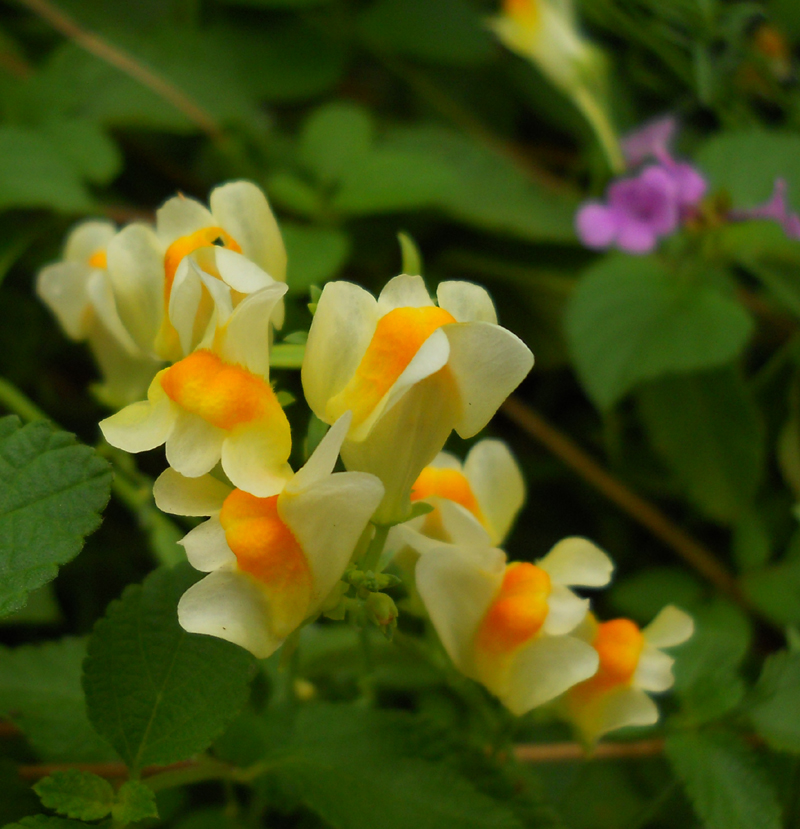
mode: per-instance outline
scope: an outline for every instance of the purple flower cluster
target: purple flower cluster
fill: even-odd
[[[800,239],[800,215],[790,210],[786,196],[787,192],[787,185],[784,179],[776,179],[772,195],[768,201],[753,208],[733,210],[727,216],[732,221],[744,221],[756,219],[772,220],[781,225],[787,237],[794,239]]]
[[[590,200],[581,207],[576,216],[576,229],[583,244],[594,249],[603,249],[613,246],[630,253],[643,254],[652,251],[660,238],[672,234],[696,209],[707,189],[707,183],[700,172],[689,163],[676,161],[671,155],[670,144],[677,127],[675,119],[668,117],[651,123],[626,138],[621,145],[629,166],[637,166],[650,157],[656,162],[645,167],[635,176],[612,182],[608,189],[605,202]]]

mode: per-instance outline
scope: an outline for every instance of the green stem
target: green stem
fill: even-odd
[[[384,549],[391,525],[381,524],[375,524],[375,534],[367,549],[362,561],[362,569],[365,571],[379,572],[379,567],[380,559]]]
[[[212,780],[237,780],[242,771],[222,763],[207,758],[184,768],[172,769],[147,777],[146,782],[147,786],[155,792],[190,784]]]
[[[614,174],[619,174],[625,171],[625,161],[620,148],[618,138],[605,110],[601,107],[596,98],[585,87],[581,86],[571,92],[573,99],[591,126],[597,138],[611,169]]]
[[[22,419],[27,422],[38,420],[49,420],[48,416],[40,409],[15,386],[5,379],[0,378],[0,403],[10,411],[16,414]]]

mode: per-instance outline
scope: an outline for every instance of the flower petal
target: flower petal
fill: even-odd
[[[462,438],[471,437],[484,428],[505,399],[522,381],[533,366],[533,355],[525,344],[516,336],[504,328],[484,322],[449,324],[441,329],[448,338],[451,348],[448,366],[455,379],[461,399],[461,412],[455,424],[455,429]]]
[[[107,248],[108,271],[122,323],[140,348],[146,353],[151,353],[165,312],[164,303],[164,249],[152,229],[142,224],[132,224],[121,231],[112,239]]]
[[[244,255],[277,281],[286,282],[287,255],[278,225],[264,193],[253,183],[246,181],[235,181],[215,188],[210,195],[210,207],[216,222],[228,232],[240,246]]]
[[[609,247],[617,237],[622,219],[621,212],[598,202],[588,202],[581,207],[576,215],[575,221],[577,234],[581,242],[587,247],[594,249],[601,249]]]
[[[67,238],[64,251],[64,260],[87,265],[90,258],[99,251],[105,251],[110,241],[117,233],[116,227],[112,222],[91,220],[79,224],[70,232]]]
[[[389,280],[378,297],[378,308],[380,317],[384,315],[395,308],[432,306],[434,304],[429,294],[422,276],[402,274]]]
[[[507,535],[516,516],[525,501],[525,485],[520,468],[506,444],[499,440],[485,439],[476,444],[469,453],[464,464],[464,471],[479,505],[482,514],[491,529],[492,540],[495,545],[501,544]]]
[[[287,420],[279,424],[256,422],[238,427],[227,434],[222,444],[221,453],[223,470],[235,486],[258,497],[267,497],[280,493],[292,475],[292,471],[287,462],[291,449],[291,436]]]
[[[216,265],[222,280],[234,290],[244,294],[250,294],[274,284],[276,280],[256,264],[241,254],[231,250],[215,246],[214,250]],[[281,295],[286,291],[285,285]]]
[[[634,676],[634,684],[646,691],[658,692],[665,691],[673,685],[674,681],[672,670],[674,659],[648,643],[642,651]]]
[[[579,626],[586,616],[589,609],[589,600],[581,598],[567,588],[562,585],[555,583],[552,587],[548,602],[549,611],[542,628],[545,633],[552,636],[564,635],[573,631]]]
[[[236,566],[236,557],[228,545],[223,527],[216,516],[195,527],[179,542],[185,549],[190,564],[196,569],[202,572],[211,572],[225,566]]]
[[[489,294],[483,287],[466,281],[446,281],[439,284],[437,291],[438,305],[449,312],[459,323],[480,321],[497,324],[497,316],[495,307]]]
[[[136,344],[124,326],[119,316],[110,280],[106,271],[94,269],[86,285],[86,292],[102,325],[106,328],[120,346],[132,357],[141,358],[146,356]]]
[[[178,618],[181,625],[187,632],[206,634],[232,642],[246,649],[258,658],[265,658],[273,653],[284,641],[274,636],[271,630],[271,612],[267,597],[255,581],[245,574],[229,569],[220,569],[210,574],[188,589],[178,602]]]
[[[207,208],[194,199],[180,195],[168,199],[156,212],[156,232],[164,247],[168,246],[181,237],[187,236],[203,228],[215,226],[216,222]]]
[[[379,317],[376,300],[369,292],[351,283],[339,281],[325,285],[309,333],[301,375],[306,400],[316,416],[328,423],[327,404],[330,398],[342,391],[356,370],[372,338]]]
[[[220,510],[226,497],[231,493],[231,487],[210,475],[191,478],[182,475],[171,468],[167,468],[154,482],[153,493],[156,505],[161,511],[173,514],[191,516],[209,516]]]
[[[353,415],[348,411],[338,419],[334,425],[328,430],[306,463],[292,478],[286,485],[286,493],[297,493],[325,479],[332,473],[339,455],[342,443],[346,436]]]
[[[160,381],[160,375],[156,375],[148,391],[148,400],[134,403],[100,422],[100,428],[105,438],[111,445],[132,453],[149,450],[161,445],[168,439],[175,426],[179,411],[163,391]]]
[[[548,573],[553,581],[558,584],[597,587],[605,586],[610,580],[614,565],[605,553],[598,547],[587,539],[580,537],[569,537],[558,542],[543,559],[536,563]]]
[[[519,716],[557,697],[579,682],[584,681],[596,673],[599,662],[598,654],[590,645],[570,636],[544,636],[536,637],[516,654],[508,678],[507,688],[500,699],[512,713]]]
[[[485,549],[455,548],[450,545],[441,545],[440,549],[421,556],[416,567],[417,588],[441,640],[456,667],[468,676],[475,677],[475,668],[473,662],[473,641],[479,625],[501,585],[505,569],[505,556],[501,551],[489,548]]]
[[[74,340],[81,340],[87,337],[93,314],[89,300],[87,287],[93,271],[84,264],[73,262],[61,262],[45,267],[39,272],[36,282],[36,291],[39,297],[48,307],[55,316],[67,336]]]
[[[440,452],[428,466],[439,468],[454,469],[460,471],[462,470],[462,463],[456,456],[446,452]]]
[[[617,687],[591,700],[586,707],[575,712],[576,723],[588,742],[593,743],[604,734],[627,726],[644,726],[656,723],[659,715],[657,706],[649,696],[640,689],[629,687]]]
[[[176,271],[170,293],[168,312],[169,319],[178,334],[181,348],[184,355],[188,355],[193,350],[196,322],[203,292],[203,284],[199,270],[192,256],[186,256],[181,261]]]
[[[187,477],[198,477],[209,472],[220,459],[221,448],[226,433],[197,415],[180,409],[174,427],[166,442],[166,455],[169,465],[178,472]]]
[[[690,638],[694,631],[694,623],[692,617],[672,604],[664,607],[652,622],[641,631],[649,643],[658,648],[670,647],[681,644]]]
[[[285,492],[278,498],[278,511],[281,518],[292,531],[307,559],[313,578],[313,585],[309,613],[314,613],[341,577],[349,562],[358,540],[383,496],[383,487],[375,476],[356,472],[333,474],[298,493]]]

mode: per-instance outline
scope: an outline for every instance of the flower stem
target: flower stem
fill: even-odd
[[[365,571],[379,572],[379,564],[391,526],[386,524],[375,524],[375,534],[372,539],[362,560],[362,569]]]
[[[7,409],[17,415],[23,420],[27,422],[38,420],[49,420],[48,416],[40,409],[15,386],[5,379],[0,378],[0,403]]]
[[[620,148],[618,139],[605,110],[601,107],[596,98],[589,90],[582,86],[571,92],[574,101],[592,128],[596,136],[611,169],[614,174],[619,174],[625,171],[625,161]]]

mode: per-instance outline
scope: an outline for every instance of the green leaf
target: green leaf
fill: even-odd
[[[409,719],[400,715],[341,705],[314,705],[300,709],[294,731],[288,741],[273,741],[277,773],[282,783],[297,793],[307,805],[328,823],[341,829],[374,829],[378,813],[382,829],[441,829],[445,827],[500,829],[522,829],[507,805],[478,792],[465,780],[445,766],[409,756]]]
[[[23,732],[41,759],[52,762],[89,762],[115,759],[115,754],[89,723],[81,683],[82,664],[86,653],[86,643],[84,639],[66,638],[59,641],[19,647],[15,649],[0,648],[0,716],[11,719]]]
[[[346,170],[361,156],[369,151],[373,140],[374,126],[369,111],[352,102],[334,101],[315,110],[306,121],[300,134],[298,150],[300,160],[316,175],[320,182],[327,184],[338,181]]]
[[[745,689],[738,671],[749,649],[752,637],[752,628],[748,619],[740,609],[726,600],[716,599],[704,605],[690,608],[695,624],[695,630],[691,639],[677,651],[675,669],[675,691],[682,703],[682,712],[693,724],[708,721],[724,715],[740,702]]]
[[[620,254],[607,256],[585,274],[579,283],[567,311],[566,331],[578,374],[586,391],[600,408],[607,409],[640,382],[671,373],[692,372],[725,364],[735,359],[747,343],[753,327],[748,314],[736,300],[713,285],[697,280],[686,282],[671,273],[654,257],[635,257]]]
[[[206,748],[245,703],[254,660],[246,651],[225,641],[206,636],[188,634],[178,625],[176,607],[181,596],[196,580],[198,574],[187,564],[171,569],[162,568],[149,575],[142,585],[127,587],[121,599],[110,604],[106,616],[97,623],[89,643],[83,681],[90,719],[99,733],[106,737],[134,771],[151,764],[168,764],[182,760]]]
[[[309,286],[313,284],[321,285],[336,276],[347,260],[350,250],[350,240],[346,233],[338,229],[301,225],[284,221],[281,225],[281,232],[287,249],[288,259],[287,281],[290,293],[307,293]]]
[[[726,190],[735,208],[751,207],[767,200],[771,195],[775,178],[783,178],[789,185],[788,197],[795,207],[800,207],[800,137],[793,133],[758,129],[750,129],[737,132],[720,132],[704,144],[696,155],[695,161],[709,179],[712,187]]]
[[[771,556],[771,541],[768,526],[757,510],[747,510],[740,515],[733,528],[732,547],[732,553],[740,571],[748,571],[764,566],[769,560]]]
[[[270,353],[270,367],[280,369],[299,369],[302,365],[305,349],[305,344],[295,344],[279,343],[271,348]]]
[[[41,130],[87,180],[99,184],[107,184],[120,172],[123,162],[121,153],[116,144],[98,124],[86,119],[60,119],[44,121]]]
[[[461,66],[480,64],[490,58],[494,50],[492,40],[475,8],[464,0],[376,0],[360,18],[360,28],[363,36],[373,47],[393,53],[443,64]]]
[[[683,782],[695,810],[707,829],[780,829],[782,824],[780,807],[775,792],[753,753],[734,738],[724,734],[683,733],[668,737],[665,746],[667,755],[677,775]]]
[[[22,818],[19,822],[7,825],[2,829],[80,829],[89,825],[82,822],[56,817],[41,815],[35,816]]]
[[[138,781],[127,781],[120,788],[116,796],[116,801],[112,808],[112,812],[114,820],[124,825],[148,818],[159,818],[154,792],[145,784]]]
[[[0,827],[41,810],[40,802],[32,790],[29,783],[21,780],[18,770],[18,763],[7,758],[0,758]]]
[[[21,426],[15,415],[0,419],[0,616],[24,606],[28,593],[56,577],[59,566],[73,559],[83,546],[84,538],[99,526],[101,513],[110,496],[111,473],[109,465],[90,448],[77,443],[73,435],[54,429],[44,421]]]
[[[114,790],[108,781],[90,772],[73,769],[68,771],[55,772],[34,785],[34,790],[39,796],[44,806],[68,817],[86,821],[99,820],[110,813],[114,799]]]
[[[86,212],[92,209],[94,202],[83,183],[81,174],[67,154],[59,150],[42,132],[29,128],[5,125],[0,127],[0,210],[12,207],[37,208],[49,208],[68,213]]]
[[[735,370],[724,369],[696,374],[664,377],[643,387],[639,396],[641,413],[652,442],[666,464],[686,489],[689,497],[708,517],[724,523],[733,522],[751,505],[762,475],[765,458],[764,430],[759,411],[746,385]]]
[[[573,199],[551,193],[528,180],[520,169],[505,157],[454,130],[439,126],[423,125],[396,129],[389,131],[384,140],[350,166],[332,203],[335,209],[355,215],[419,209],[424,207],[437,208],[454,219],[483,229],[531,241],[574,242],[573,217],[577,204]]]
[[[745,574],[742,580],[742,587],[748,598],[765,616],[781,626],[791,625],[800,623],[800,559],[790,558],[776,564]]]
[[[661,566],[646,568],[629,576],[621,578],[610,587],[609,598],[615,611],[631,617],[642,624],[647,624],[656,616],[665,605],[672,603],[684,608],[688,608],[696,604],[704,592],[704,588],[701,582],[685,569],[674,567]]]
[[[765,661],[762,673],[754,689],[753,695],[754,701],[749,711],[750,718],[757,732],[775,750],[800,753],[800,653],[783,651],[769,656]]]

